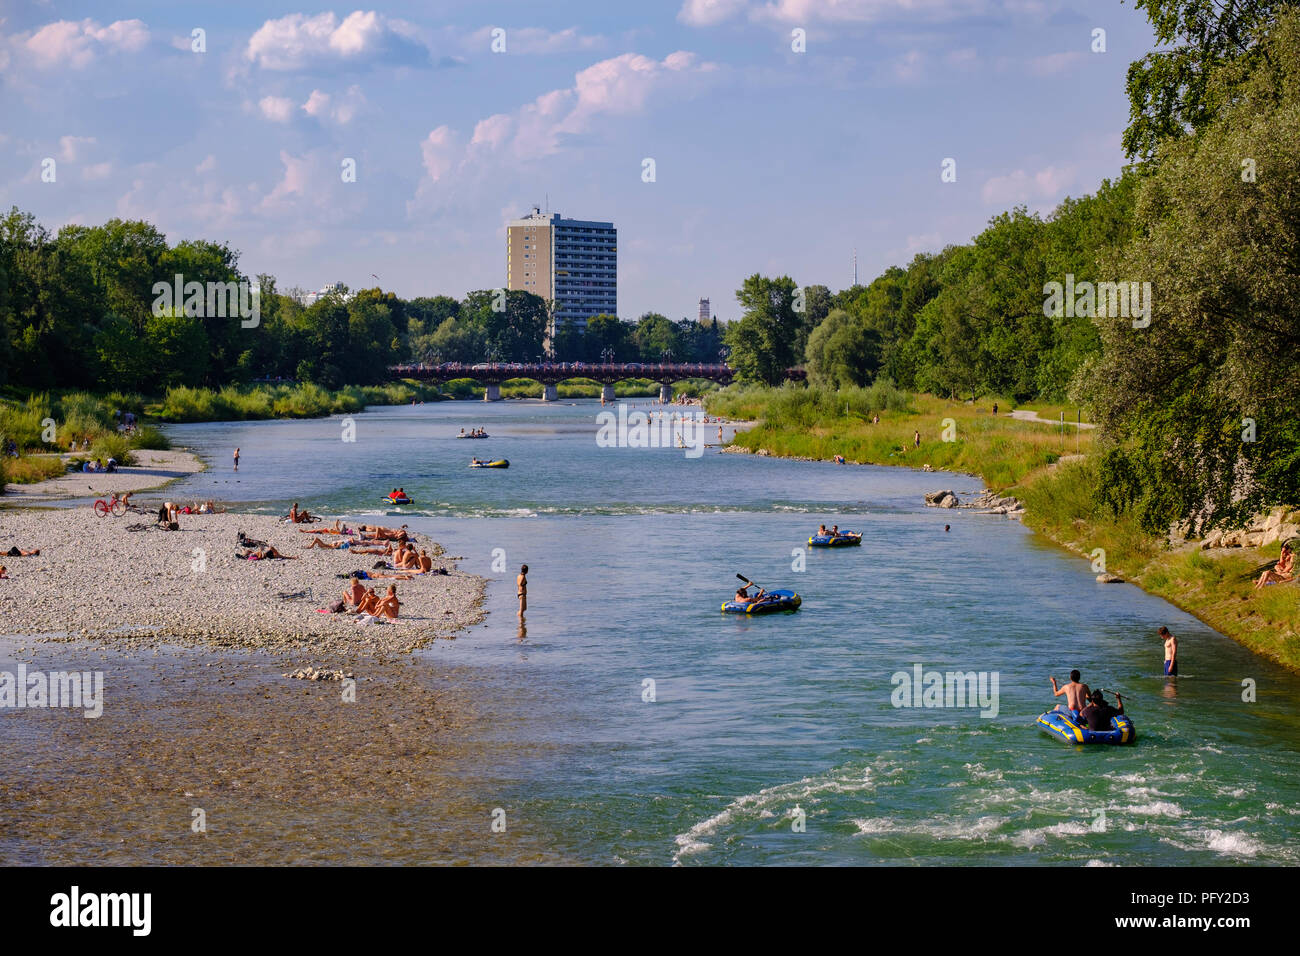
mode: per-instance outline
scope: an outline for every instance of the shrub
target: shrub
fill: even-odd
[[[90,457],[99,459],[105,462],[110,458],[114,458],[120,466],[133,464],[135,459],[131,452],[130,442],[125,436],[115,433],[104,433],[94,440],[90,452]]]
[[[171,443],[168,437],[159,429],[155,426],[149,425],[137,429],[129,439],[130,446],[137,449],[160,450],[167,450],[171,448]]]

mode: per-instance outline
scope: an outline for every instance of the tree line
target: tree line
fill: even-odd
[[[1160,48],[1129,67],[1130,122],[1123,141],[1131,163],[1089,195],[1064,201],[1046,218],[1019,207],[996,216],[971,242],[919,256],[867,283],[834,293],[821,286],[798,287],[790,277],[750,276],[736,293],[744,314],[725,331],[734,367],[743,379],[777,384],[788,366],[804,364],[811,384],[832,388],[889,379],[903,387],[955,398],[1002,395],[1014,401],[1068,400],[1088,407],[1103,430],[1097,499],[1114,512],[1134,514],[1145,529],[1162,533],[1180,521],[1194,528],[1241,521],[1264,506],[1300,500],[1300,187],[1300,10],[1282,0],[1136,0],[1153,24]],[[1102,283],[1122,284],[1120,291],[1150,292],[1143,316],[1100,294]],[[1052,283],[1074,291],[1067,302],[1047,292]]]

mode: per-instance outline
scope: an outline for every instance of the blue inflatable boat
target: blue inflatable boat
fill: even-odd
[[[856,546],[861,544],[862,534],[849,531],[845,531],[835,535],[813,535],[808,540],[808,545],[814,547],[833,547]]]
[[[395,497],[390,494],[383,496],[381,500],[385,503],[392,505],[406,505],[411,504],[412,499],[407,496],[399,496]]]
[[[1074,744],[1133,744],[1136,739],[1136,732],[1132,721],[1127,715],[1117,715],[1112,717],[1110,731],[1091,731],[1079,717],[1078,712],[1072,710],[1066,711],[1052,710],[1037,717],[1037,724],[1040,730],[1054,738]]]
[[[755,614],[779,611],[792,611],[800,607],[801,599],[798,594],[790,590],[780,589],[766,592],[759,600],[750,602],[727,601],[722,603],[721,610],[726,613]]]

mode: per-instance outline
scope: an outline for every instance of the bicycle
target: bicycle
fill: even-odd
[[[120,517],[126,514],[128,506],[125,500],[114,494],[107,501],[100,499],[96,500],[92,507],[96,515],[101,518],[106,517],[111,513],[114,517]]]

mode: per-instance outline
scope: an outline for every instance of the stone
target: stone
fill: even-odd
[[[1097,583],[1123,583],[1123,579],[1119,576],[1111,573],[1106,573],[1104,572],[1097,575],[1096,579]]]

